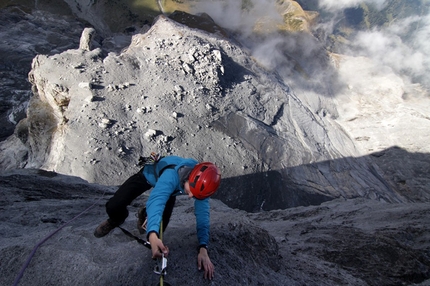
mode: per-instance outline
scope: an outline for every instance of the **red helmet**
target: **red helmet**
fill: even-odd
[[[208,162],[204,162],[196,165],[191,172],[189,178],[189,182],[190,190],[195,198],[200,199],[204,199],[214,194],[219,186],[221,179],[221,174],[219,170],[213,163]]]

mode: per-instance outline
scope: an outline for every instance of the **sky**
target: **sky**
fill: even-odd
[[[394,20],[389,27],[381,27],[359,32],[351,41],[350,50],[345,52],[351,55],[367,57],[383,69],[388,69],[402,75],[405,81],[412,83],[419,83],[430,90],[430,15],[415,15],[408,18]],[[264,18],[269,18],[274,22],[282,20],[275,8],[275,0],[251,0],[255,6],[247,11],[241,10],[241,1],[235,0],[222,1],[212,0],[201,1],[195,12],[204,11],[210,15],[215,21],[225,27],[238,32],[242,35],[242,39],[246,39],[250,34],[257,20]],[[288,67],[283,52],[279,48],[288,48],[301,51],[310,56],[316,47],[310,42],[305,44],[299,43],[294,47],[296,39],[288,39],[272,36],[257,44],[253,43],[251,48],[253,55],[269,68],[273,68],[281,62],[284,67]],[[326,30],[326,34],[330,34],[335,26],[335,22],[344,17],[343,12],[345,8],[357,7],[362,2],[375,5],[379,10],[385,6],[387,0],[318,0],[320,11],[332,14],[334,17],[329,17],[330,21],[319,23],[319,27]],[[315,65],[309,65],[310,68],[316,68]]]

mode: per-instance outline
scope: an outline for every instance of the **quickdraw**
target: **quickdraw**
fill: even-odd
[[[159,284],[158,282],[157,286],[171,286],[170,284],[165,281],[164,280],[165,275],[167,275],[167,258],[162,254],[161,258],[158,258],[155,265],[153,270],[155,274],[160,275]],[[140,238],[132,234],[132,233],[120,226],[118,226],[122,231],[123,233],[132,238],[136,240],[136,241],[149,249],[151,249],[151,247],[150,242]],[[160,238],[162,241],[163,237],[163,221],[161,221],[160,228]]]
[[[161,258],[158,258],[156,264],[154,268],[154,273],[160,275],[160,279],[158,284],[156,285],[161,286],[170,286],[170,284],[164,281],[164,276],[167,275],[167,258],[162,254]],[[163,221],[161,221],[160,228],[160,240],[163,240]]]

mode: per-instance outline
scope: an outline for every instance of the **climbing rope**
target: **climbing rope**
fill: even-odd
[[[36,245],[33,249],[26,261],[22,267],[14,282],[14,286],[18,285],[19,282],[32,259],[35,253],[40,246],[66,226],[75,220],[95,206],[104,196],[106,192],[105,190],[104,192],[101,198],[100,198],[89,207],[70,220],[54,231],[47,236],[39,242]]]
[[[164,257],[164,254],[162,254],[162,257],[157,259],[154,268],[153,272],[159,275],[160,275],[159,284],[158,282],[157,286],[170,286],[170,284],[164,281],[164,277],[167,273],[167,258]],[[131,238],[135,239],[136,241],[149,249],[151,249],[150,242],[142,239],[132,234],[132,233],[120,226],[119,227],[123,233]],[[163,221],[161,221],[160,226],[160,240],[164,239],[163,238]]]

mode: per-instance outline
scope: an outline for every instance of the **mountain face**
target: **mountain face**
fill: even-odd
[[[377,65],[368,57],[328,53],[323,45],[310,32],[316,14],[304,12],[296,2],[282,1],[281,19],[293,17],[280,32],[263,30],[261,17],[253,26],[255,34],[241,34],[228,28],[215,16],[179,12],[155,17],[152,23],[141,20],[115,34],[99,15],[115,15],[100,0],[94,5],[70,1],[61,16],[56,9],[33,10],[14,5],[2,9],[3,37],[2,91],[4,128],[0,146],[1,186],[5,193],[1,207],[4,263],[15,270],[4,277],[5,284],[10,284],[34,242],[75,215],[76,205],[86,206],[102,197],[78,225],[72,225],[44,250],[23,281],[69,285],[124,284],[135,284],[153,276],[148,254],[135,258],[137,244],[116,231],[106,239],[97,240],[92,235],[93,230],[105,217],[103,205],[116,186],[138,170],[138,158],[154,151],[215,162],[222,171],[222,184],[213,201],[211,256],[217,263],[217,284],[270,285],[282,281],[281,285],[387,285],[425,283],[429,278],[428,214],[429,188],[429,99],[422,85],[409,83],[393,69]],[[195,266],[193,241],[183,243],[183,237],[193,237],[191,202],[181,199],[168,242],[178,250],[173,259],[173,273],[187,273]],[[205,283],[193,271],[186,275],[172,274],[174,285]],[[61,276],[48,277],[37,267],[46,268],[47,263],[58,265]],[[82,242],[85,254],[77,251],[73,240]],[[143,203],[143,199],[132,206],[132,211]],[[132,215],[126,226],[136,224]],[[51,257],[70,257],[66,262]],[[297,32],[287,30],[299,23]],[[179,257],[187,259],[185,264],[178,263]],[[16,237],[26,238],[18,243]]]
[[[390,202],[400,202],[409,200],[385,182],[383,175],[366,157],[358,157],[352,140],[324,110],[314,111],[274,74],[263,69],[237,45],[219,35],[191,29],[162,15],[147,32],[133,35],[129,46],[119,54],[105,53],[101,48],[89,49],[91,45],[82,42],[92,40],[87,28],[81,38],[81,48],[50,56],[39,55],[34,58],[29,78],[35,95],[30,102],[26,118],[19,123],[16,129],[16,136],[29,152],[25,167],[45,169],[78,176],[92,182],[114,185],[137,170],[134,165],[138,157],[155,150],[163,154],[175,154],[181,156],[193,156],[202,161],[212,161],[219,165],[224,175],[223,187],[217,195],[237,207],[252,211],[261,207],[266,210],[319,203],[338,197],[348,198],[362,196]],[[249,192],[256,195],[249,201]]]
[[[215,266],[215,278],[210,282],[203,279],[203,272],[197,270],[196,257],[195,219],[193,212],[193,202],[185,196],[179,196],[170,223],[164,234],[164,241],[170,250],[165,281],[173,285],[351,285],[429,285],[430,273],[430,232],[427,226],[430,210],[427,203],[390,204],[359,198],[348,200],[340,199],[323,203],[318,206],[301,207],[273,211],[252,213],[230,208],[217,199],[211,200],[211,234],[209,254]],[[114,191],[114,187],[90,184],[79,178],[41,170],[19,169],[1,173],[0,178],[2,193],[0,200],[1,213],[0,264],[2,285],[12,285],[21,274],[18,285],[157,285],[159,277],[153,271],[155,263],[151,258],[150,251],[117,229],[104,238],[97,239],[92,234],[97,225],[106,218],[104,204]],[[130,216],[122,226],[138,236],[135,215],[148,196],[144,195],[129,207]]]
[[[74,48],[78,45],[80,35],[84,27],[82,23],[70,16],[51,14],[47,12],[30,10],[23,7],[12,6],[0,9],[0,20],[2,27],[0,34],[3,40],[0,45],[1,52],[0,59],[0,71],[2,79],[0,98],[2,105],[0,112],[0,117],[2,125],[0,132],[0,140],[4,140],[13,133],[16,125],[19,121],[25,117],[26,109],[31,93],[31,85],[27,80],[29,72],[31,68],[31,62],[36,54],[54,54],[69,49]]]
[[[427,164],[422,162],[411,172],[389,169],[389,151],[369,158],[369,152],[363,149],[369,141],[374,151],[383,151],[375,143],[385,136],[375,125],[380,120],[373,110],[390,112],[401,105],[409,107],[405,115],[428,126],[423,109],[419,110],[408,101],[401,98],[404,86],[390,84],[400,78],[374,72],[359,79],[345,77],[346,72],[336,75],[331,56],[323,53],[317,44],[309,53],[303,53],[311,35],[306,32],[294,36],[297,43],[293,51],[279,47],[286,56],[279,59],[274,67],[278,72],[269,71],[257,62],[258,54],[253,57],[222,28],[205,15],[198,16],[177,12],[170,17],[161,16],[151,25],[144,26],[132,36],[114,36],[100,40],[95,29],[87,28],[83,31],[78,48],[51,55],[37,55],[33,60],[29,78],[33,93],[26,117],[17,124],[14,135],[2,143],[2,165],[4,169],[20,167],[40,168],[81,177],[88,181],[109,185],[117,185],[136,171],[137,158],[153,151],[216,162],[222,170],[224,179],[217,197],[231,206],[249,211],[268,210],[316,204],[336,198],[366,197],[387,202],[428,201],[427,179],[416,182],[416,175],[422,173]],[[361,68],[366,71],[373,68],[363,60],[346,57],[338,60],[339,71]],[[366,79],[373,80],[376,92],[387,92],[380,103],[364,83]],[[281,69],[292,62],[304,73],[295,72],[298,68]],[[393,132],[409,132],[407,125]],[[423,136],[417,146],[423,146],[427,136]],[[203,23],[190,29],[193,23]],[[307,83],[305,75],[312,75]],[[425,185],[417,189],[412,185]]]

